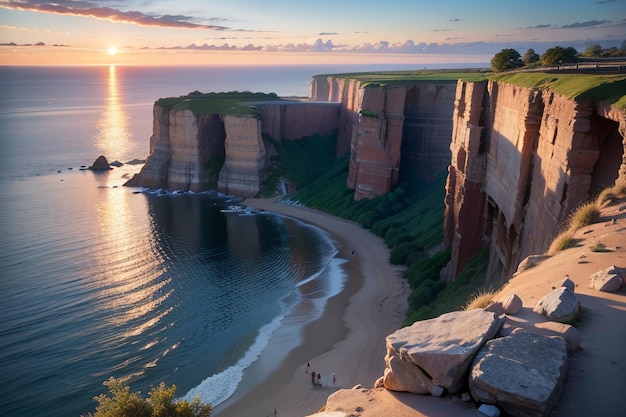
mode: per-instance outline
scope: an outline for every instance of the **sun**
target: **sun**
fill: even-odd
[[[113,47],[108,48],[108,53],[112,56],[116,55],[117,51],[117,48],[112,46]]]

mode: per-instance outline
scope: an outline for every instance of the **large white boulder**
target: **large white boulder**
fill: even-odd
[[[480,348],[498,332],[503,320],[493,313],[480,309],[468,311],[452,312],[430,320],[420,321],[393,333],[386,338],[387,354],[385,358],[386,366],[382,382],[384,387],[390,390],[411,392],[419,394],[441,395],[444,389],[452,393],[457,392],[463,385],[472,360]]]

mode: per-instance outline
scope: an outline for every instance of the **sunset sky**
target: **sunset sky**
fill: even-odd
[[[532,47],[539,53],[552,46],[572,46],[581,51],[595,42],[605,47],[618,46],[626,39],[626,0],[532,0],[516,1],[494,0],[447,0],[433,1],[411,0],[318,0],[307,2],[292,0],[60,0],[53,2],[0,0],[0,65],[115,64],[268,64],[301,63],[407,63],[457,59],[461,62],[484,62],[503,48],[513,47],[522,53]]]

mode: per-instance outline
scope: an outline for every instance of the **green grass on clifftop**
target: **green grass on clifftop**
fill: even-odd
[[[530,88],[545,88],[577,101],[583,101],[588,99],[605,100],[613,104],[622,109],[626,108],[626,74],[561,74],[537,72],[518,72],[516,73],[503,74],[491,76],[489,80],[509,83]]]
[[[331,76],[337,78],[355,79],[360,81],[363,87],[370,86],[382,86],[396,84],[402,84],[420,82],[431,82],[435,81],[444,82],[455,82],[460,79],[468,81],[482,81],[487,79],[487,75],[484,71],[473,69],[463,70],[459,68],[454,70],[427,70],[405,71],[373,72],[317,75],[314,77],[324,78]]]
[[[155,102],[155,104],[169,111],[175,111],[190,110],[195,114],[215,114],[238,115],[258,115],[258,110],[252,105],[256,102],[275,101],[282,101],[279,97],[274,94],[243,92],[207,93],[193,92],[186,96],[161,98]]]

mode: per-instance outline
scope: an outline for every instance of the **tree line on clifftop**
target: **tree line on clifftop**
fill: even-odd
[[[527,68],[533,68],[541,66],[547,67],[558,66],[562,64],[570,64],[579,62],[583,58],[596,58],[600,59],[620,57],[626,57],[626,41],[623,41],[620,48],[614,47],[604,49],[598,44],[592,45],[580,54],[574,47],[565,47],[557,46],[547,49],[542,55],[538,55],[533,48],[529,48],[522,56],[516,49],[510,48],[506,48],[495,54],[491,61],[491,67],[494,72],[499,72],[512,70],[524,67]]]

